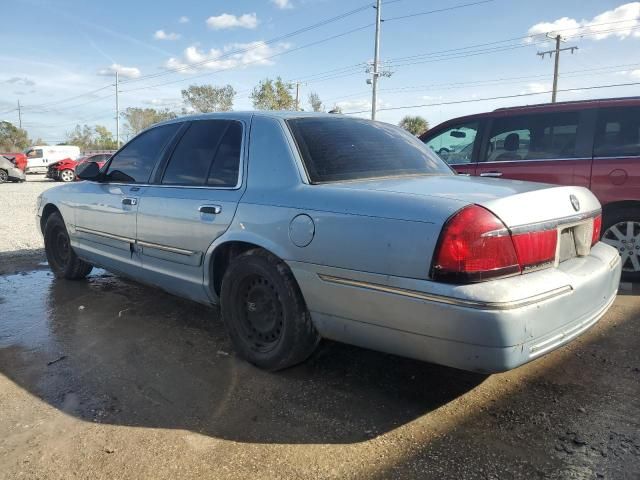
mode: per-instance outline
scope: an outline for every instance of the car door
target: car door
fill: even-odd
[[[576,111],[539,113],[513,116],[496,117],[490,123],[487,136],[481,148],[475,175],[486,177],[494,177],[532,181],[564,185],[573,185],[589,187],[591,170],[590,138],[580,128],[586,121],[581,122],[581,113]]]
[[[464,174],[474,175],[476,166],[474,153],[477,151],[477,140],[481,139],[479,133],[480,121],[471,121],[452,125],[447,127],[433,136],[428,136],[425,144],[429,147],[454,169],[457,173]]]
[[[148,186],[148,182],[155,165],[159,162],[166,148],[181,125],[175,123],[156,127],[146,131],[137,136],[116,153],[109,164],[100,182],[82,182],[74,186],[75,191],[74,198],[75,235],[76,247],[82,250],[83,255],[97,264],[120,272],[134,274],[141,263],[135,250],[136,228],[136,217],[140,199]]]
[[[242,193],[243,137],[248,130],[240,121],[219,119],[192,120],[156,175],[155,184],[148,187],[140,201],[137,220],[137,241],[146,280],[174,293],[197,300],[208,301],[208,295],[203,286],[204,264],[205,255],[212,242],[226,231],[233,218]]]

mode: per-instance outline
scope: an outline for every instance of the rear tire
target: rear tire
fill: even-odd
[[[77,257],[71,246],[67,230],[63,220],[59,213],[52,213],[48,218],[45,225],[44,232],[45,253],[50,267],[56,278],[71,280],[76,280],[84,278],[90,273],[93,268],[91,264],[85,262]]]
[[[295,279],[284,262],[262,249],[252,249],[234,258],[224,274],[220,295],[222,316],[230,335],[233,345],[240,356],[256,366],[267,370],[274,371],[289,367],[306,360],[315,349],[320,339]]]
[[[7,182],[9,177],[8,176],[8,172],[2,169],[0,169],[0,184]]]
[[[640,281],[640,208],[626,207],[617,209],[604,215],[602,241],[616,248],[622,259],[622,281],[636,282]]]
[[[76,176],[74,171],[70,169],[66,169],[59,173],[59,178],[62,182],[69,183],[67,182],[72,182],[75,180]]]

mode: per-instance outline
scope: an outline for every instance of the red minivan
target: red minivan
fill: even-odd
[[[421,139],[459,173],[487,177],[503,178],[588,187],[597,196],[603,206],[603,240],[618,249],[623,261],[623,279],[631,281],[640,281],[640,97],[590,100],[508,108],[452,119],[441,124],[422,135]]]

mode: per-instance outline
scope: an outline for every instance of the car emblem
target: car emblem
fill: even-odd
[[[575,195],[571,194],[570,196],[570,200],[573,207],[576,212],[580,210],[580,203],[578,199]]]

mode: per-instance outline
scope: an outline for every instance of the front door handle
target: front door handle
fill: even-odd
[[[479,175],[482,177],[500,177],[503,175],[502,172],[492,171],[494,172],[484,172]]]
[[[122,199],[122,204],[125,205],[129,206],[133,206],[137,205],[137,199],[135,198],[126,197]]]
[[[217,205],[204,205],[199,207],[199,209],[198,209],[200,213],[209,214],[216,214],[216,215],[221,213],[221,206]]]

